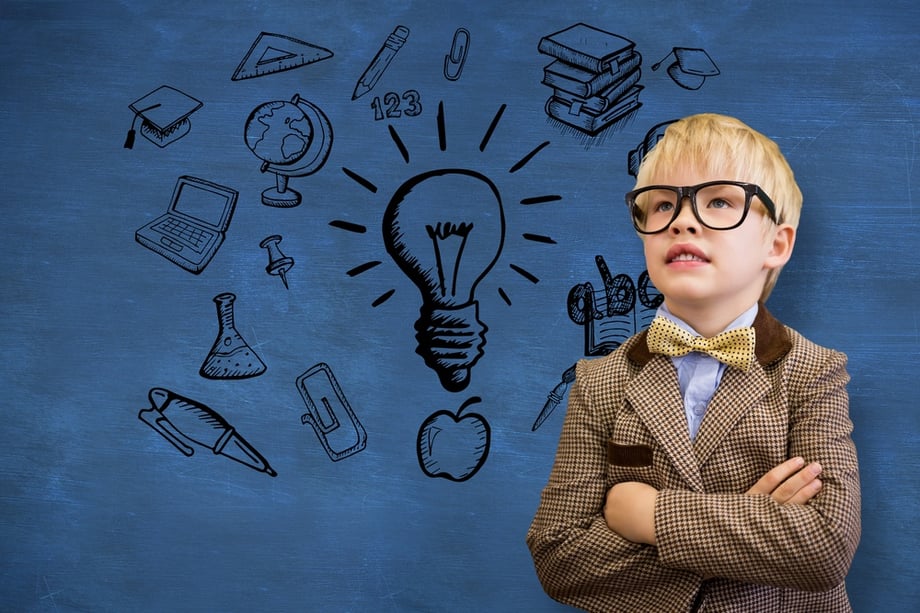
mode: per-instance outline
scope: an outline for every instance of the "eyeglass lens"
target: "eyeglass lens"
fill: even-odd
[[[744,218],[749,201],[749,196],[744,187],[728,183],[703,186],[695,190],[691,189],[689,194],[698,220],[705,225],[714,229],[727,229],[737,226]],[[632,211],[635,223],[640,230],[651,233],[661,231],[676,218],[681,195],[677,188],[656,187],[638,191],[634,196]]]

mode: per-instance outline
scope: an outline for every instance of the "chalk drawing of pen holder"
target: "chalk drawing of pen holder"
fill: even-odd
[[[302,424],[311,426],[323,448],[332,461],[338,461],[362,451],[366,446],[367,437],[365,429],[344,394],[330,367],[324,363],[318,363],[297,378],[296,385],[307,408],[301,419]]]

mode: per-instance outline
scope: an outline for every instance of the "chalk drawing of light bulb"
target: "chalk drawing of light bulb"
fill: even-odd
[[[463,391],[469,384],[471,369],[483,354],[487,327],[479,318],[479,304],[475,297],[476,287],[492,268],[500,255],[505,238],[505,218],[499,191],[490,179],[474,171],[462,169],[441,169],[426,172],[410,178],[395,191],[384,213],[382,226],[385,249],[400,268],[419,289],[422,299],[419,318],[415,324],[417,347],[416,351],[437,374],[443,388],[453,392]]]

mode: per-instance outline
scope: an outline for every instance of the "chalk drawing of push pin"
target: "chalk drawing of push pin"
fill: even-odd
[[[288,282],[286,276],[287,271],[293,267],[294,263],[294,259],[283,254],[280,249],[279,244],[282,239],[281,235],[270,235],[260,242],[260,248],[268,249],[269,263],[266,267],[266,272],[271,275],[280,277],[286,289],[288,289]]]

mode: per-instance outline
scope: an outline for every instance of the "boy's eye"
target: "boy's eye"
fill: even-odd
[[[736,185],[719,184],[705,187],[699,190],[697,194],[697,202],[699,206],[705,209],[716,210],[727,210],[744,208],[746,193],[743,187]]]
[[[674,203],[670,201],[663,200],[652,206],[651,211],[657,213],[670,213],[674,208]]]
[[[732,208],[735,206],[733,202],[722,198],[714,198],[707,204],[707,208],[718,209],[727,209]]]

